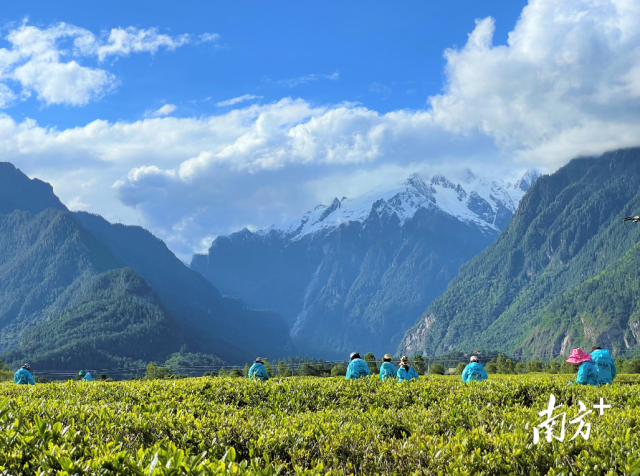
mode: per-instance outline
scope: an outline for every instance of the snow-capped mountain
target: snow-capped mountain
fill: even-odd
[[[234,297],[242,297],[250,307],[277,310],[287,321],[293,341],[301,355],[329,358],[343,357],[353,351],[381,353],[394,352],[404,333],[431,301],[441,294],[462,265],[493,242],[515,211],[521,198],[540,174],[532,170],[514,183],[478,177],[470,171],[466,171],[456,180],[437,174],[430,177],[414,174],[394,185],[375,188],[359,197],[336,199],[328,206],[320,205],[297,220],[253,233],[246,229],[231,235],[217,237],[206,255],[195,255],[190,266],[201,273],[224,293]]]
[[[537,171],[531,170],[515,183],[480,178],[467,168],[464,180],[455,182],[440,174],[430,177],[422,177],[415,173],[397,186],[389,188],[379,186],[356,198],[335,198],[329,206],[319,205],[313,210],[306,213],[301,219],[285,225],[271,227],[256,233],[266,235],[274,232],[283,234],[289,241],[296,241],[313,234],[330,232],[345,223],[352,222],[365,223],[372,213],[389,216],[394,214],[398,217],[400,227],[420,209],[440,210],[466,223],[473,223],[483,230],[499,231],[504,227],[516,209],[519,201],[531,185],[540,175]]]

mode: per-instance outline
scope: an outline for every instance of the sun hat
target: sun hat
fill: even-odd
[[[31,369],[30,365],[27,363],[26,363],[20,367],[30,371]]]
[[[261,357],[257,357],[255,360],[256,363],[262,363],[263,361]]]
[[[402,356],[401,359],[401,363],[407,363],[409,362],[409,358],[406,356]]]
[[[470,362],[479,362],[479,358],[475,355],[472,355],[470,358]]]
[[[566,362],[574,364],[585,362],[591,360],[591,355],[585,352],[581,348],[573,349],[572,353],[566,361]]]
[[[383,358],[383,361],[387,361],[388,362],[392,360],[392,358],[390,354],[385,354]]]
[[[79,376],[85,376],[87,372],[85,370],[81,370],[79,373]]]
[[[360,356],[359,352],[354,352],[350,354],[350,360],[352,360],[356,358],[360,358]]]

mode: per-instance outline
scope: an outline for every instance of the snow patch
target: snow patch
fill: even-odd
[[[515,183],[479,177],[467,168],[461,183],[457,183],[440,174],[430,177],[414,173],[404,181],[391,188],[379,186],[358,197],[341,199],[335,198],[329,206],[319,205],[313,210],[306,213],[302,218],[281,226],[274,226],[256,233],[260,235],[267,235],[274,232],[285,236],[292,242],[312,234],[331,231],[344,223],[353,222],[364,222],[373,213],[387,213],[397,215],[401,225],[413,217],[419,209],[438,209],[466,223],[472,223],[485,230],[500,231],[495,220],[506,212],[513,215],[519,202],[526,192],[541,174],[535,170],[529,170]]]

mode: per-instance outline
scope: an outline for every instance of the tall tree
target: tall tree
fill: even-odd
[[[372,374],[376,374],[378,373],[378,369],[376,359],[373,353],[369,352],[364,355],[364,360],[367,364],[371,373]]]

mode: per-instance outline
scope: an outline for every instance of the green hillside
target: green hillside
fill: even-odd
[[[99,216],[69,212],[54,195],[50,185],[27,177],[10,164],[0,163],[0,188],[0,353],[2,360],[13,364],[27,360],[43,369],[75,369],[79,366],[97,368],[112,368],[136,361],[164,360],[181,349],[184,344],[192,351],[231,363],[243,363],[260,355],[275,358],[294,354],[284,320],[274,312],[247,309],[242,300],[224,297],[211,283],[177,259],[164,243],[143,228],[110,224]]]
[[[19,345],[4,354],[3,359],[11,364],[17,365],[22,361],[27,361],[35,368],[53,369],[82,368],[115,368],[138,361],[163,360],[169,353],[177,351],[185,341],[178,325],[167,315],[154,291],[136,272],[128,268],[107,271],[90,279],[62,315],[52,317],[38,326],[29,328],[24,331]]]
[[[399,348],[402,353],[423,352],[430,355],[457,349],[491,348],[521,355],[548,357],[569,351],[572,345],[595,343],[618,349],[632,349],[637,344],[633,335],[633,320],[616,310],[621,304],[612,298],[605,298],[605,287],[599,291],[600,301],[591,303],[591,317],[583,323],[580,314],[582,294],[591,285],[586,282],[604,271],[610,272],[624,266],[625,258],[618,262],[640,239],[640,227],[622,221],[622,217],[640,212],[640,149],[628,149],[605,154],[598,158],[575,159],[552,175],[541,177],[523,198],[514,217],[496,242],[461,268],[458,277],[452,281],[444,294],[432,303],[405,336]],[[626,289],[619,294],[626,302],[631,298],[632,283],[623,279],[618,284]],[[600,279],[601,283],[613,286],[613,281]],[[627,302],[624,309],[632,309],[633,303]],[[564,333],[570,329],[569,338]]]
[[[36,179],[30,179],[12,164],[7,162],[0,162],[0,214],[9,214],[16,210],[28,211],[34,213],[38,213],[48,208],[53,208],[63,210],[67,210],[54,193],[51,185]]]
[[[144,228],[110,223],[100,216],[83,212],[73,214],[75,220],[104,244],[115,257],[127,266],[137,271],[158,295],[163,305],[174,319],[180,323],[186,335],[195,337],[189,347],[199,352],[218,355],[231,362],[244,362],[258,355],[267,355],[273,358],[296,354],[290,340],[287,326],[280,315],[272,311],[248,309],[242,299],[235,299],[223,296],[217,288],[200,274],[186,266],[169,250],[165,243]]]
[[[119,261],[94,237],[76,223],[68,213],[60,210],[48,209],[36,215],[29,212],[16,211],[9,215],[0,215],[0,351],[4,351],[18,343],[25,328],[36,325],[50,317],[61,314],[76,297],[92,277],[111,269],[121,267]]]
[[[557,298],[542,311],[540,323],[533,328],[524,344],[524,348],[555,348],[558,342],[566,349],[581,346],[589,348],[596,343],[631,355],[640,354],[640,280],[640,242],[601,273]]]

